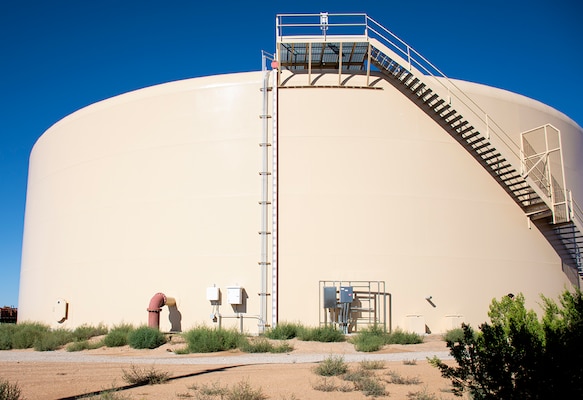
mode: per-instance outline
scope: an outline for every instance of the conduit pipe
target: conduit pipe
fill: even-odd
[[[164,294],[159,292],[154,295],[151,299],[149,305],[147,309],[148,313],[148,326],[151,328],[159,329],[160,317],[160,313],[164,305],[175,306],[176,302],[174,298],[168,297]]]

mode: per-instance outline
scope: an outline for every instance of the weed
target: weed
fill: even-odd
[[[129,371],[122,368],[123,373],[122,377],[124,381],[130,384],[147,384],[151,385],[165,383],[169,379],[169,375],[167,372],[159,371],[152,367],[148,369],[137,367],[136,365],[132,364]]]
[[[403,365],[411,365],[409,366],[417,365],[417,363],[416,359],[405,359],[407,360],[403,360]]]
[[[389,375],[390,383],[401,385],[408,385],[417,384],[421,383],[421,380],[417,377],[405,377],[401,376],[398,372],[394,371],[389,371],[388,370],[387,375]]]
[[[83,399],[94,400],[130,400],[130,397],[125,396],[119,393],[119,389],[113,388],[111,389],[102,391],[100,394],[88,397],[82,397]]]
[[[18,400],[23,399],[19,385],[16,383],[10,383],[8,380],[0,379],[0,400]]]
[[[263,392],[261,388],[257,389],[252,388],[248,381],[241,381],[232,388],[226,395],[225,400],[264,400],[268,398]]]
[[[205,396],[220,396],[221,398],[227,395],[229,391],[228,387],[221,386],[218,382],[214,382],[211,386],[203,385],[200,388],[194,385],[187,388],[197,391],[202,395]]]
[[[338,386],[335,384],[334,380],[330,379],[323,378],[318,382],[317,383],[312,385],[312,389],[320,391],[325,392],[333,392],[338,390]]]
[[[344,362],[344,358],[341,356],[337,356],[331,355],[323,360],[314,370],[315,373],[321,376],[336,376],[341,375],[347,372],[348,368],[347,364]]]
[[[435,394],[431,393],[428,392],[426,387],[424,387],[422,391],[410,392],[407,394],[407,398],[413,400],[438,400],[437,396]]]
[[[357,390],[361,391],[367,396],[385,396],[388,394],[384,385],[377,380],[372,377],[368,377],[354,383]]]
[[[345,381],[354,382],[358,382],[364,379],[370,378],[373,374],[372,370],[365,369],[361,368],[360,368],[355,371],[348,371],[344,374],[343,378]]]
[[[372,361],[374,360],[364,360],[360,362],[360,368],[364,369],[365,370],[379,370],[384,368],[385,364],[385,362],[380,360]]]

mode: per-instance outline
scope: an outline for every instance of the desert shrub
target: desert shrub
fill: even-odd
[[[16,324],[16,328],[12,334],[12,349],[22,349],[33,348],[35,344],[39,339],[45,335],[50,332],[50,328],[46,325],[38,323],[30,322],[20,324]]]
[[[158,347],[166,343],[166,336],[157,329],[146,326],[141,326],[136,329],[129,332],[128,335],[128,342],[131,347],[137,349],[153,349]]]
[[[216,382],[209,386],[204,384],[200,386],[194,385],[187,387],[189,389],[197,392],[197,399],[208,399],[217,397],[223,400],[264,400],[269,398],[263,393],[261,388],[255,389],[246,380],[242,380],[230,388],[227,386],[222,386],[217,382]]]
[[[269,329],[265,332],[265,336],[270,339],[283,340],[288,340],[298,336],[301,331],[305,329],[301,324],[297,323],[278,323],[275,328]]]
[[[399,329],[395,329],[395,330],[387,335],[386,344],[401,344],[405,345],[410,344],[417,344],[423,342],[423,337],[416,333],[403,331]]]
[[[391,333],[385,332],[383,328],[375,325],[363,329],[355,336],[351,340],[357,351],[368,352],[379,351],[385,344],[411,344],[420,343],[424,340],[420,335],[411,332],[407,332],[397,329]]]
[[[12,339],[17,326],[17,325],[10,323],[11,324],[0,323],[0,350],[8,350],[12,349]]]
[[[34,342],[33,346],[35,350],[40,351],[51,351],[55,350],[72,341],[73,339],[73,335],[71,331],[64,329],[58,329],[57,330],[49,331],[45,332],[37,337]]]
[[[321,376],[336,376],[341,375],[347,372],[348,366],[345,362],[343,356],[338,356],[330,355],[329,357],[325,358],[322,362],[318,364],[314,370],[315,373]]]
[[[104,338],[103,342],[105,346],[110,347],[119,347],[124,346],[128,344],[128,337],[130,332],[134,330],[133,326],[129,324],[121,324],[113,327],[109,332]]]
[[[371,352],[380,350],[386,343],[388,334],[381,328],[375,325],[360,330],[358,334],[352,337],[350,341],[354,344],[356,350],[364,352]]]
[[[189,353],[207,353],[228,350],[237,348],[245,338],[243,335],[234,330],[217,329],[205,327],[196,327],[184,333],[183,336],[188,344],[187,348]]]
[[[407,399],[414,400],[438,400],[437,396],[435,394],[431,393],[428,392],[426,387],[424,387],[422,391],[409,392],[407,395]]]
[[[366,370],[379,370],[384,368],[385,366],[385,362],[381,360],[364,360],[359,363],[360,368]]]
[[[293,347],[286,342],[275,345],[262,337],[252,340],[240,340],[239,345],[240,350],[249,353],[282,353],[287,352],[293,350]]]
[[[480,333],[476,334],[470,326],[462,325],[464,336],[455,342],[447,342],[447,346],[458,365],[451,367],[434,358],[429,361],[441,370],[442,376],[451,380],[454,393],[460,395],[467,389],[474,399],[516,399],[583,398],[583,296],[578,289],[574,294],[566,291],[560,296],[560,305],[549,299],[543,297],[544,316],[541,322],[533,311],[526,310],[523,296],[505,297],[499,301],[493,300],[488,314],[492,322],[480,324]]]
[[[368,377],[354,383],[356,389],[363,392],[367,396],[371,396],[375,397],[380,396],[386,396],[387,392],[385,386],[378,380],[372,377]]]
[[[344,373],[343,378],[345,381],[354,382],[358,382],[364,379],[370,378],[373,374],[372,370],[368,369],[359,368],[353,371],[349,370],[348,371]]]
[[[75,341],[80,341],[87,340],[93,337],[97,336],[106,335],[108,331],[107,327],[101,324],[97,326],[86,325],[82,325],[74,329],[73,333],[73,337]]]
[[[401,385],[408,385],[417,384],[421,383],[421,382],[420,378],[416,377],[405,377],[399,374],[398,372],[394,371],[389,371],[387,374],[389,375],[389,379],[390,383]]]
[[[248,381],[241,381],[232,387],[229,391],[225,397],[226,400],[264,400],[268,398],[263,392],[261,388],[255,389],[250,385]]]
[[[21,389],[18,384],[14,383],[10,383],[9,381],[0,378],[0,400],[18,400],[23,399],[21,393]]]
[[[297,336],[299,340],[306,341],[329,342],[342,342],[346,340],[346,339],[343,333],[331,325],[326,326],[313,328],[306,328],[299,331]]]
[[[449,342],[455,342],[459,341],[463,339],[464,332],[462,328],[460,327],[461,328],[456,328],[446,331],[444,335],[443,336],[444,341]]]
[[[152,385],[156,384],[165,383],[169,378],[169,373],[157,370],[153,367],[147,368],[142,368],[135,366],[137,365],[132,364],[129,370],[122,369],[122,373],[123,371],[122,379],[126,382],[130,384],[147,384]]]
[[[325,392],[333,392],[338,390],[338,386],[334,380],[324,378],[317,382],[311,385],[314,390]]]

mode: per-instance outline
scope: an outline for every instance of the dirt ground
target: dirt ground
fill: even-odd
[[[357,353],[351,343],[327,343],[288,341],[294,347],[291,352],[278,355],[251,355],[237,351],[208,354],[177,355],[171,351],[182,346],[178,338],[155,350],[136,350],[128,347],[114,348],[103,348],[71,353],[61,350],[55,352],[39,353],[32,350],[13,350],[6,354],[0,354],[0,377],[20,386],[25,399],[70,399],[95,392],[115,388],[120,399],[214,399],[203,395],[203,389],[220,386],[232,388],[244,384],[260,391],[269,399],[292,400],[331,399],[371,399],[359,391],[337,391],[327,392],[316,389],[323,385],[347,388],[353,388],[351,383],[335,377],[325,379],[313,372],[318,362],[333,355],[344,357],[353,372],[364,359],[384,361],[384,368],[374,371],[379,380],[385,387],[389,399],[457,399],[451,392],[449,382],[441,377],[437,369],[429,365],[425,358],[429,351],[444,355],[448,350],[440,337],[427,336],[423,344],[411,345],[390,345],[375,353]],[[124,371],[129,372],[133,368],[169,373],[169,381],[162,384],[133,387],[123,380]],[[413,384],[391,384],[391,374],[410,380],[418,380]],[[425,397],[410,397],[415,392],[425,393]]]

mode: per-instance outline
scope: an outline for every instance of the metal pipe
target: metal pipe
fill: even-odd
[[[151,299],[149,305],[147,309],[148,313],[148,326],[151,328],[159,329],[160,316],[160,312],[164,305],[175,306],[176,302],[174,298],[168,297],[164,294],[159,292],[154,295]]]

